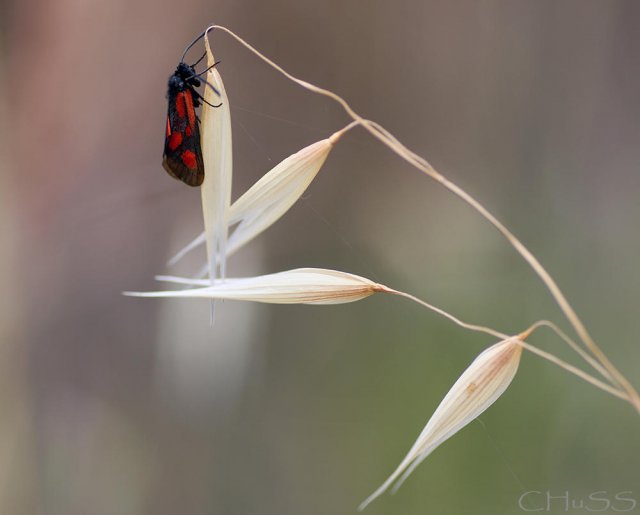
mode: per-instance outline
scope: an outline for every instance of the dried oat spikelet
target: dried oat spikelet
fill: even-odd
[[[333,146],[344,132],[345,128],[330,137],[311,144],[286,158],[268,172],[231,205],[228,216],[228,226],[238,224],[228,241],[226,256],[230,256],[282,217],[304,193],[319,171],[326,160]],[[180,251],[169,261],[169,265],[175,264],[188,253],[206,241],[205,232],[203,232]]]
[[[240,300],[280,304],[338,304],[352,302],[363,299],[377,292],[388,291],[385,287],[360,276],[334,270],[311,268],[301,268],[268,275],[235,279],[229,278],[210,287],[207,279],[189,279],[176,277],[158,276],[158,280],[200,287],[175,291],[137,292],[125,292],[125,295],[140,297],[168,297]]]
[[[216,68],[212,68],[206,75],[206,81],[220,92],[219,98],[211,88],[205,85],[204,103],[201,114],[201,144],[205,169],[205,177],[201,190],[208,267],[210,283],[213,284],[216,278],[225,276],[228,217],[232,178],[232,143],[229,101],[220,75]],[[216,63],[205,33],[205,45],[207,56],[207,66],[211,67]],[[223,104],[216,109],[207,104]]]
[[[476,418],[495,402],[510,384],[518,369],[522,348],[517,342],[521,335],[495,344],[481,353],[462,374],[446,395],[428,422],[426,426],[406,456],[390,477],[370,496],[358,508],[362,511],[366,506],[383,493],[395,482],[394,492],[413,470],[438,446]]]
[[[243,195],[233,204],[231,211],[233,220],[239,220],[239,224],[229,239],[229,253],[235,251],[250,241],[284,215],[302,195],[317,174],[328,156],[333,145],[329,137],[306,147],[285,159],[259,180]]]

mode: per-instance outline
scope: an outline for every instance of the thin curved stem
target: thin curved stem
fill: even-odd
[[[626,392],[629,401],[640,414],[640,396],[628,380],[621,374],[595,342],[555,281],[538,260],[514,234],[480,203],[465,191],[435,170],[425,159],[410,150],[379,124],[367,120],[354,111],[348,103],[339,95],[293,76],[228,28],[218,25],[214,25],[206,30],[217,29],[228,34],[246,48],[287,78],[308,90],[327,97],[338,103],[353,120],[360,122],[369,133],[401,157],[452,192],[472,207],[499,231],[530,266],[543,282],[586,347],[602,365],[617,384]]]
[[[591,366],[601,374],[605,378],[611,382],[615,382],[607,370],[596,360],[592,357],[580,346],[574,341],[555,324],[552,322],[546,320],[542,320],[536,323],[540,327],[546,327],[548,328],[563,340],[577,353]]]
[[[548,321],[540,321],[533,324],[527,329],[515,337],[500,332],[491,328],[465,322],[444,310],[433,305],[413,295],[400,291],[389,288],[380,291],[401,296],[419,304],[440,315],[448,319],[457,325],[466,329],[478,332],[486,333],[503,340],[511,338],[525,349],[532,353],[537,355],[575,375],[606,392],[624,400],[629,401],[628,395],[623,391],[601,381],[580,369],[562,360],[554,355],[544,351],[523,341],[539,327],[549,325]]]

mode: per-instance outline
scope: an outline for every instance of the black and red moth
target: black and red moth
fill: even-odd
[[[191,186],[199,186],[203,183],[205,172],[200,140],[199,119],[195,111],[205,100],[196,89],[203,82],[208,85],[219,95],[218,91],[200,77],[209,69],[198,74],[194,67],[203,57],[193,65],[189,65],[184,62],[184,58],[187,52],[204,34],[204,33],[187,47],[174,73],[169,77],[167,94],[168,104],[168,111],[163,159],[163,167],[173,177]]]

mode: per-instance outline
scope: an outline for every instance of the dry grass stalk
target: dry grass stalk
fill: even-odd
[[[612,395],[627,401],[640,413],[640,397],[631,385],[610,362],[593,340],[554,280],[533,255],[508,229],[474,198],[433,169],[428,162],[408,149],[380,125],[362,118],[338,95],[294,77],[224,26],[213,26],[230,35],[285,76],[308,90],[328,97],[339,103],[354,121],[328,138],[308,146],[285,159],[264,176],[233,204],[229,207],[232,166],[230,117],[227,97],[219,73],[213,68],[206,79],[219,90],[226,110],[217,111],[206,106],[203,110],[202,146],[207,174],[202,194],[205,231],[182,250],[171,262],[177,261],[193,248],[206,241],[209,279],[194,279],[160,276],[158,280],[190,286],[187,290],[144,292],[128,292],[127,295],[143,297],[187,297],[240,300],[286,304],[334,304],[358,301],[376,293],[387,293],[405,297],[467,329],[492,335],[502,340],[481,353],[462,374],[446,395],[407,455],[383,485],[360,505],[361,510],[395,483],[394,490],[437,447],[491,406],[507,388],[516,374],[523,348],[529,350]],[[358,124],[408,162],[434,179],[472,206],[501,233],[533,269],[547,287],[584,345],[580,346],[550,321],[538,321],[517,336],[510,336],[488,327],[465,322],[451,314],[410,294],[395,290],[362,277],[333,270],[306,268],[254,277],[216,281],[216,277],[224,277],[226,256],[236,251],[281,218],[302,195],[319,171],[333,146],[345,132]],[[603,381],[524,341],[541,326],[550,328],[603,377]],[[206,33],[205,40],[209,65],[214,61]],[[236,224],[235,230],[227,242],[228,229]],[[209,89],[207,101],[214,103]]]
[[[337,102],[353,120],[361,124],[368,132],[398,155],[452,192],[473,208],[484,218],[496,228],[531,267],[548,289],[569,322],[586,348],[597,361],[611,379],[614,387],[620,387],[625,393],[626,400],[640,413],[640,396],[628,380],[614,366],[595,342],[555,281],[538,260],[512,232],[478,201],[465,191],[438,172],[423,158],[410,150],[379,124],[368,120],[361,116],[341,97],[335,93],[295,77],[264,55],[242,38],[226,27],[214,24],[208,30],[216,29],[225,32],[266,63],[290,80],[310,91],[327,97]]]

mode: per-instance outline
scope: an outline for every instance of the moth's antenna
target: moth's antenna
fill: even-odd
[[[186,48],[181,58],[181,62],[183,62],[187,52],[201,39],[203,38],[209,29],[208,29],[204,31],[191,42]]]
[[[193,68],[201,62],[206,56],[206,50],[201,57],[194,63],[191,65],[189,65]]]
[[[208,68],[203,71],[199,73],[195,73],[187,79],[187,80],[193,77],[197,77],[202,80],[202,75],[203,75],[212,69],[219,64],[220,64],[221,61],[217,61],[212,65],[208,67]]]

